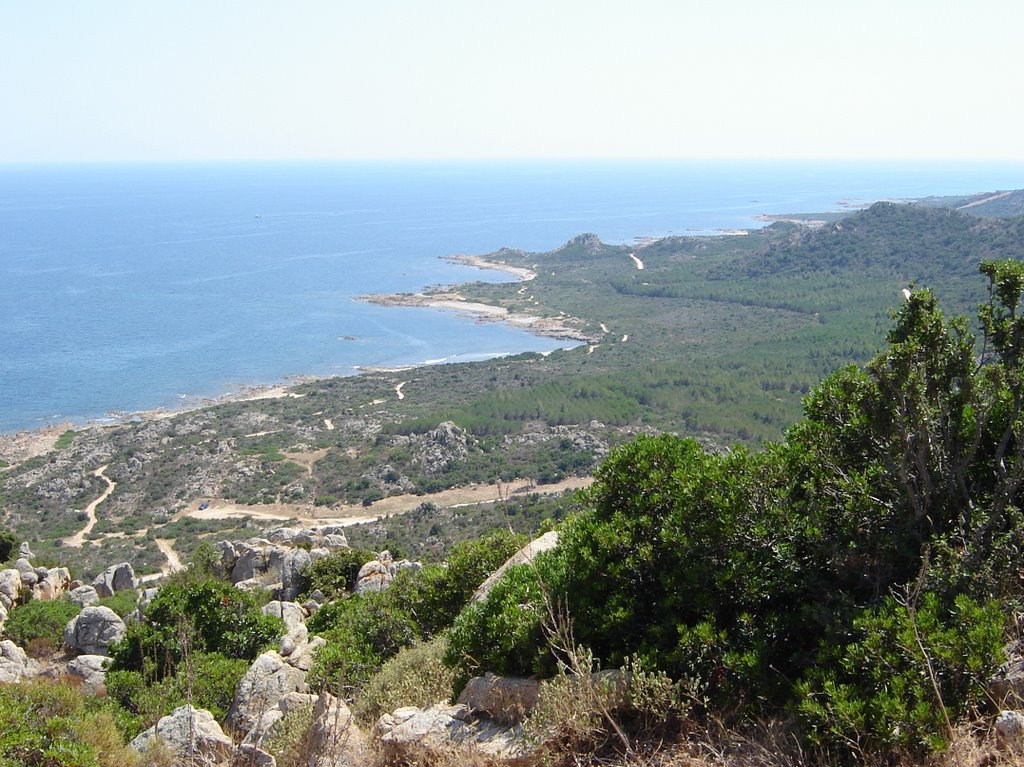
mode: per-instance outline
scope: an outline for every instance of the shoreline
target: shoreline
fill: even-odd
[[[297,386],[344,376],[330,376],[295,374],[275,383],[239,384],[236,389],[212,396],[190,395],[180,405],[172,407],[162,406],[135,411],[112,411],[104,417],[78,420],[71,417],[35,428],[0,431],[0,463],[0,475],[23,462],[52,451],[61,436],[68,431],[86,431],[124,426],[136,422],[158,421],[224,404],[282,398],[300,398],[306,396],[292,391]],[[436,293],[399,294],[379,294],[359,296],[354,299],[384,306],[424,307],[451,311],[475,318],[477,322],[501,322],[539,336],[590,343],[595,337],[567,324],[571,317],[547,318],[529,314],[511,312],[503,307],[468,301],[455,290]],[[533,280],[537,274],[532,270],[489,259],[485,256],[457,254],[440,259],[484,270],[498,271],[514,275],[521,281]],[[427,365],[432,363],[417,363],[398,367],[353,366],[354,375],[381,372],[397,372]]]

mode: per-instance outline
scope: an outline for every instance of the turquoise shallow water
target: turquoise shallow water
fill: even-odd
[[[693,233],[757,226],[756,214],[830,210],[843,202],[1024,187],[1024,166],[958,165],[595,163],[419,164],[381,163],[253,164],[0,166],[0,431],[37,427],[49,422],[103,418],[110,412],[176,406],[189,396],[216,396],[243,384],[271,383],[293,375],[350,374],[357,365],[399,365],[472,359],[530,350],[545,351],[565,343],[439,311],[375,306],[352,300],[360,294],[417,290],[431,284],[511,277],[448,264],[439,257],[459,253],[487,253],[504,246],[546,251],[587,230],[610,242],[626,242],[638,236]]]

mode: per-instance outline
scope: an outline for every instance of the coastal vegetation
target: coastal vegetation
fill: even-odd
[[[114,557],[132,558],[143,572],[155,572],[165,561],[154,540],[167,537],[187,556],[204,536],[238,530],[244,519],[189,519],[203,499],[219,499],[248,508],[274,507],[294,516],[356,516],[392,495],[422,496],[473,483],[533,482],[537,487],[594,471],[612,448],[644,433],[669,432],[687,436],[714,450],[740,443],[754,449],[780,437],[801,415],[802,400],[816,383],[842,365],[865,362],[882,347],[891,309],[912,282],[932,286],[954,312],[968,311],[986,297],[975,276],[978,260],[1020,256],[1021,219],[982,218],[984,203],[964,210],[882,203],[814,229],[781,222],[743,236],[664,238],[638,248],[606,245],[584,235],[551,253],[499,252],[489,259],[536,274],[528,281],[502,284],[475,283],[459,287],[465,299],[536,316],[557,318],[591,340],[572,349],[471,363],[434,366],[304,383],[282,398],[230,403],[169,418],[64,433],[60,450],[18,462],[0,475],[0,509],[8,527],[41,550],[87,574]],[[93,472],[102,461],[118,489],[96,508],[97,523],[81,548],[59,545],[84,526],[83,510],[107,488]]]

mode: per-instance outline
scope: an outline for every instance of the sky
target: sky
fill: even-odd
[[[262,159],[485,159],[564,158],[1024,160],[1024,81],[1019,74],[1024,5],[1020,0],[847,0],[502,0],[30,0],[0,0],[0,162],[151,161]]]

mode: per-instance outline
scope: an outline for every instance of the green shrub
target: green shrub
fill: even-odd
[[[368,550],[345,548],[317,560],[303,570],[301,577],[300,589],[303,595],[308,595],[317,589],[330,599],[334,599],[355,590],[358,573],[362,565],[376,558],[376,554]]]
[[[12,558],[12,554],[18,550],[19,545],[19,541],[10,531],[4,530],[0,530],[0,563],[8,562]],[[2,462],[0,462],[0,468],[2,468]]]
[[[164,586],[146,609],[143,623],[128,626],[124,639],[111,647],[112,669],[141,671],[147,668],[147,662],[153,665],[153,679],[173,674],[187,647],[192,653],[218,653],[228,658],[252,660],[283,633],[284,624],[280,619],[262,614],[254,596],[218,579],[184,583],[170,583]]]
[[[5,634],[22,647],[27,647],[31,641],[42,641],[48,643],[54,649],[59,649],[63,644],[63,632],[66,624],[80,612],[80,607],[66,600],[41,601],[35,600],[14,608],[4,626]]]
[[[451,694],[455,673],[441,662],[447,643],[442,636],[428,642],[418,643],[402,649],[393,657],[386,661],[378,672],[371,678],[354,706],[353,713],[358,719],[367,724],[373,724],[382,715],[402,706],[426,707],[438,702],[446,702]]]
[[[270,737],[263,748],[275,758],[278,767],[306,767],[311,757],[311,742],[313,719],[313,706],[309,705],[290,710],[274,728]]]
[[[920,607],[912,610],[890,598],[876,608],[865,610],[853,623],[853,640],[839,646],[823,642],[818,665],[798,687],[797,713],[806,726],[809,737],[816,745],[831,746],[855,744],[861,749],[901,748],[921,752],[943,749],[950,734],[946,716],[953,722],[984,707],[986,684],[1001,661],[1005,635],[1003,614],[998,602],[978,603],[961,594],[947,610],[935,593],[923,594]]]
[[[456,670],[455,694],[459,693],[469,678],[490,671],[503,675],[529,676],[535,674],[550,676],[556,666],[544,640],[542,623],[546,613],[546,595],[539,572],[546,569],[547,557],[541,554],[533,565],[520,565],[510,568],[485,599],[464,609],[453,624],[443,662]]]
[[[328,642],[318,653],[313,668],[309,671],[308,681],[315,689],[325,687],[337,694],[351,698],[354,691],[360,691],[386,660],[419,637],[419,630],[412,616],[394,604],[386,591],[342,599],[324,606],[314,613],[306,623],[310,632],[324,637]]]
[[[119,592],[111,596],[99,600],[98,605],[106,607],[114,611],[119,617],[124,618],[130,613],[138,607],[139,593],[132,589],[127,589]]]
[[[71,685],[37,681],[11,685],[0,685],[0,767],[134,767],[141,762],[126,747],[109,702],[87,698]]]

